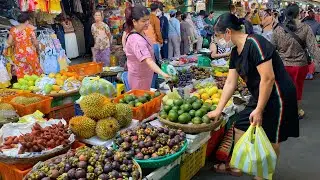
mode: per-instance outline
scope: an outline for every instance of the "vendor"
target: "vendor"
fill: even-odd
[[[40,75],[42,72],[39,61],[37,53],[39,46],[34,29],[34,27],[29,24],[30,17],[28,13],[21,13],[18,18],[19,25],[11,28],[9,37],[7,41],[7,47],[14,46],[14,58],[15,70],[17,78],[22,78],[26,75]]]
[[[126,11],[126,28],[127,35],[125,43],[125,51],[127,58],[128,74],[128,78],[130,89],[150,90],[152,83],[153,74],[156,73],[161,75],[165,78],[169,78],[169,75],[163,72],[158,66],[155,62],[155,59],[152,44],[149,39],[145,36],[144,31],[148,28],[149,24],[149,17],[150,13],[147,8],[141,5],[137,5]]]
[[[216,59],[226,59],[230,56],[231,48],[225,46],[228,44],[219,43],[219,41],[221,41],[221,39],[219,39],[214,35],[211,41],[210,46],[211,58]]]
[[[239,113],[239,118],[235,123],[235,144],[250,125],[257,126],[262,126],[274,148],[277,155],[279,155],[279,143],[285,141],[290,137],[299,137],[299,125],[296,92],[295,85],[287,72],[279,55],[274,46],[268,41],[260,35],[249,35],[241,32],[241,24],[238,18],[230,13],[222,14],[218,19],[214,29],[219,43],[229,48],[235,46],[231,52],[228,77],[224,86],[222,95],[216,110],[208,113],[209,118],[218,118],[221,114],[224,108],[236,89],[239,76],[244,79],[249,90],[252,95],[251,100],[244,110]],[[238,169],[231,169],[226,166],[216,165],[215,169],[220,171],[224,169],[228,173],[241,173]],[[257,177],[254,179],[263,179]]]

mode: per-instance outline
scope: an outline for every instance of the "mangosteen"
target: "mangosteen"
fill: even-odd
[[[104,173],[108,173],[112,171],[112,165],[110,164],[106,164],[104,167]]]
[[[185,138],[186,136],[187,135],[183,132],[182,132],[179,134],[180,136]]]
[[[43,177],[45,178],[41,178],[41,180],[50,180],[50,177]]]
[[[56,158],[54,161],[55,164],[59,164],[61,162],[61,158]]]
[[[124,143],[124,139],[121,137],[120,137],[116,139],[116,142],[119,146],[123,141]]]
[[[128,136],[124,138],[124,142],[130,142],[131,138]]]
[[[149,147],[152,146],[152,142],[151,141],[147,141],[145,144],[145,147]]]
[[[122,148],[126,151],[130,149],[130,143],[128,142],[123,142],[121,145]]]
[[[154,147],[156,148],[154,149],[157,149],[161,148],[161,144],[157,143]]]
[[[144,158],[145,160],[150,158],[150,156],[149,155],[145,155]]]
[[[51,174],[50,178],[54,179],[58,178],[59,174],[59,171],[57,169],[53,169],[52,171],[51,169]]]
[[[132,136],[131,139],[131,141],[134,141],[138,139],[138,136],[134,135],[136,136]]]
[[[132,160],[128,160],[128,163],[129,165],[134,163],[133,162]]]
[[[160,133],[163,133],[164,129],[161,127],[157,127],[157,131]]]
[[[110,173],[114,178],[118,178],[119,177],[119,173],[115,170],[114,170]]]
[[[179,135],[175,135],[174,139],[180,139],[180,135],[178,134]]]
[[[113,154],[114,153],[110,150],[109,149],[106,153],[106,156],[107,158],[112,156]]]
[[[64,168],[64,172],[68,172],[72,167],[69,163],[66,163]]]
[[[128,178],[130,176],[128,172],[123,172],[121,173],[123,178]]]
[[[145,157],[144,156],[142,153],[137,153],[139,154],[136,154],[135,158],[141,160]]]
[[[134,157],[135,151],[134,150],[131,150],[126,153],[132,157],[133,155]]]
[[[75,178],[76,169],[74,168],[70,169],[67,173],[68,173],[68,177],[72,179]]]
[[[175,132],[172,130],[170,130],[169,133],[168,133],[171,138],[173,138],[175,136]]]
[[[86,178],[86,171],[84,169],[78,168],[76,171],[75,176],[77,179],[82,178]]]
[[[132,171],[133,166],[134,165],[130,164],[126,167],[128,167],[128,171]]]
[[[139,144],[139,148],[141,148],[145,147],[145,145],[144,141],[140,141]]]
[[[126,159],[124,159],[122,163],[127,165],[128,164],[128,160]]]
[[[120,167],[120,166],[119,162],[115,161],[113,162],[112,163],[112,168],[115,169],[119,169]]]
[[[150,156],[153,158],[154,158],[158,157],[157,153],[154,153]]]
[[[120,170],[125,172],[128,171],[128,166],[124,164],[123,163],[120,167]]]
[[[164,134],[168,134],[169,133],[169,129],[168,128],[164,128],[163,131]]]
[[[144,124],[141,124],[141,128],[146,129],[147,128],[147,124],[146,123],[142,123]]]
[[[124,150],[125,149],[121,147],[117,150],[120,152],[123,152]]]
[[[78,164],[78,168],[81,168],[86,169],[87,167],[87,162],[85,161],[80,161]]]
[[[105,174],[100,174],[98,178],[100,179],[98,180],[107,180],[108,178],[109,177]]]

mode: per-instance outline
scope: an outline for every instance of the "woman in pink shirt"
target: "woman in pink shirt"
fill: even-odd
[[[149,23],[149,16],[150,14],[147,8],[141,5],[137,5],[134,7],[132,7],[126,10],[126,32],[127,34],[125,46],[125,51],[127,58],[128,74],[128,78],[130,89],[150,90],[154,73],[159,74],[166,78],[169,78],[169,75],[163,72],[156,64],[153,50],[153,46],[149,39],[144,35],[144,30],[148,29]]]

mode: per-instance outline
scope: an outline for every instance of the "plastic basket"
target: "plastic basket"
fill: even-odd
[[[132,107],[133,115],[133,119],[139,120],[141,121],[160,111],[162,98],[164,97],[164,94],[161,94],[161,95],[142,105],[138,107]],[[137,97],[142,96],[146,93],[153,95],[154,95],[154,92],[142,90],[132,90],[115,98],[114,101],[115,103],[119,103],[120,99],[124,98],[125,95],[130,94],[137,96]]]
[[[206,154],[207,144],[209,143],[204,143],[199,149],[192,153],[191,154],[187,153],[182,156],[182,163],[179,165],[181,166],[180,171],[180,180],[190,180],[203,166],[204,168],[206,158]]]
[[[23,116],[34,113],[34,112],[38,110],[45,114],[48,114],[51,110],[51,103],[53,98],[51,97],[36,94],[28,93],[20,93],[20,94],[3,98],[2,101],[5,102],[10,103],[16,110],[19,116]],[[42,100],[38,102],[31,104],[27,105],[23,105],[10,102],[14,97],[18,97],[16,96],[33,97],[40,97]]]
[[[85,63],[69,66],[68,69],[69,72],[75,72],[80,76],[88,76],[97,74],[102,72],[103,70],[103,65],[102,63],[90,62],[89,63]]]
[[[71,119],[71,118],[75,116],[75,113],[74,104],[72,103],[68,104],[60,106],[59,106],[52,108],[51,112],[46,116],[50,119],[52,118],[53,119],[63,119],[67,121]]]
[[[162,156],[158,158],[143,160],[139,160],[135,159],[137,163],[142,167],[140,168],[160,168],[160,167],[168,165],[175,161],[177,159],[187,150],[188,144],[187,140],[186,140],[183,147],[177,152],[175,154],[165,155],[167,156]]]
[[[76,103],[74,105],[75,116],[83,116],[84,114],[82,110],[81,109],[80,105]]]

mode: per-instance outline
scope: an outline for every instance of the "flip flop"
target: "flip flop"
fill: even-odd
[[[239,170],[231,168],[223,163],[219,164],[214,165],[213,170],[214,171],[217,173],[222,174],[226,174],[231,175],[237,177],[238,177],[242,176],[242,172]]]

